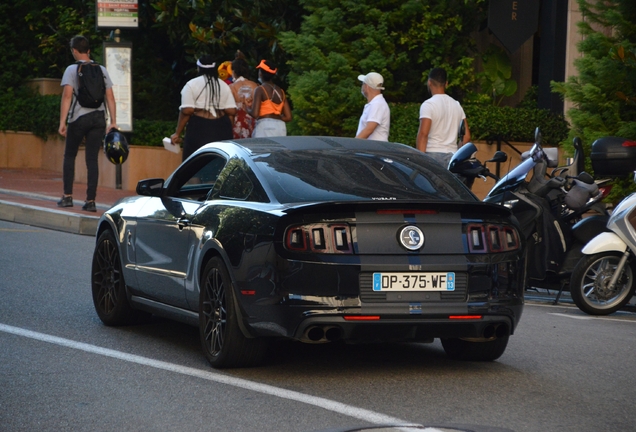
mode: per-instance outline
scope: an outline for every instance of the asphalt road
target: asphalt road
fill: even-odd
[[[471,425],[477,430],[552,431],[630,431],[635,429],[636,370],[636,313],[622,312],[603,318],[591,318],[574,307],[527,304],[521,322],[504,355],[495,363],[458,362],[447,359],[440,344],[327,345],[279,344],[272,350],[270,363],[260,368],[217,371],[209,367],[200,350],[197,329],[158,318],[140,326],[109,328],[102,325],[94,311],[90,291],[90,263],[95,239],[0,221],[0,431],[158,431],[320,431],[394,423],[421,425]]]

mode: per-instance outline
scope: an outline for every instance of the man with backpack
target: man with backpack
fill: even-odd
[[[116,127],[116,107],[111,80],[105,67],[93,62],[90,58],[89,40],[83,36],[76,36],[71,39],[70,45],[72,54],[76,62],[66,68],[61,83],[63,90],[61,102],[59,132],[62,136],[66,137],[63,168],[64,195],[56,204],[60,207],[73,207],[73,197],[72,199],[75,161],[80,144],[85,138],[85,149],[87,172],[87,184],[86,201],[82,209],[91,212],[96,212],[95,200],[98,181],[98,157],[104,135],[108,131]],[[110,124],[106,129],[105,109],[108,109]]]

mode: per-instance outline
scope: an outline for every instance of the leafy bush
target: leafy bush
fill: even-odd
[[[33,132],[36,136],[46,139],[48,135],[56,134],[59,126],[60,96],[54,95],[43,96],[38,94],[34,94],[30,89],[18,89],[20,90],[10,91],[0,95],[0,130],[25,131]]]
[[[9,91],[0,95],[0,131],[28,131],[45,140],[49,136],[58,134],[60,107],[60,95],[38,95],[25,87],[15,91]],[[134,120],[134,133],[130,134],[129,139],[130,144],[138,145],[161,146],[163,138],[174,133],[177,119],[176,114],[174,121]]]
[[[426,84],[428,72],[433,67],[444,67],[449,73],[449,92],[459,95],[464,94],[476,85],[473,61],[476,45],[470,35],[478,29],[480,20],[485,14],[484,0],[385,1],[377,0],[362,2],[351,0],[300,0],[300,4],[308,9],[299,32],[290,31],[279,33],[280,44],[289,56],[288,93],[294,109],[294,120],[290,126],[290,132],[312,135],[334,134],[348,136],[355,135],[359,117],[366,100],[361,96],[358,75],[374,71],[382,74],[386,90],[384,94],[387,101],[414,102],[424,100],[427,93]]]
[[[171,121],[134,120],[133,131],[129,140],[129,143],[133,145],[152,146],[161,146],[163,137],[170,137],[175,132],[177,121],[176,115],[175,120]]]
[[[568,124],[564,117],[553,113],[545,109],[518,108],[475,105],[465,105],[464,108],[473,140],[487,140],[499,138],[509,141],[528,142],[534,141],[534,132],[537,126],[541,129],[544,144],[557,146],[568,136],[569,128]]]
[[[391,114],[391,120],[389,141],[397,142],[409,145],[415,148],[417,134],[419,127],[419,109],[421,104],[417,103],[389,103]]]
[[[568,136],[569,128],[563,116],[556,115],[547,110],[523,108],[499,107],[488,105],[476,105],[468,104],[463,106],[466,113],[472,140],[489,140],[499,138],[507,141],[528,142],[534,141],[534,132],[536,127],[540,128],[544,143],[556,146]],[[414,146],[419,126],[419,110],[420,104],[415,103],[403,104],[395,104],[390,104],[391,114],[390,140]]]
[[[578,0],[578,4],[584,19],[576,24],[583,38],[577,46],[582,55],[575,60],[574,64],[578,72],[577,76],[569,76],[566,82],[552,82],[553,91],[561,94],[567,100],[573,102],[573,107],[567,112],[572,124],[569,139],[563,144],[567,151],[572,151],[572,139],[577,136],[582,139],[585,153],[589,154],[593,141],[604,136],[618,136],[636,140],[636,25],[636,8],[633,0]],[[614,182],[611,194],[606,200],[616,203],[631,192],[636,191],[636,187],[629,176]],[[589,157],[586,161],[586,170],[592,173]]]

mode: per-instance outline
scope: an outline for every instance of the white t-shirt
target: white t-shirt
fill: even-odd
[[[67,119],[68,123],[71,123],[81,116],[96,111],[105,111],[105,104],[103,104],[97,108],[88,108],[83,106],[76,102],[76,98],[75,94],[77,93],[79,86],[77,72],[78,64],[71,64],[66,69],[62,77],[61,86],[70,85],[73,89],[73,95]],[[105,67],[100,65],[104,77],[106,89],[112,88],[113,84],[108,72]]]
[[[376,122],[378,125],[367,139],[382,141],[388,141],[390,124],[390,109],[382,94],[378,94],[369,103],[365,104],[363,112],[359,122],[359,126],[356,135],[357,135],[366,127],[368,122]]]
[[[214,101],[210,101],[209,90],[206,86],[207,80],[206,76],[202,75],[187,82],[181,92],[182,99],[180,109],[185,108],[191,108],[209,110],[213,115],[217,115],[214,108],[222,109],[238,108],[236,104],[229,85],[217,78],[219,86],[219,93],[215,95]]]
[[[437,94],[423,102],[420,108],[420,119],[425,118],[431,119],[431,126],[427,142],[426,152],[454,153],[457,149],[458,130],[462,120],[466,118],[464,111],[459,102],[446,94]]]

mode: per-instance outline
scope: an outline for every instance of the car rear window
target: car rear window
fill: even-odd
[[[441,165],[420,153],[411,150],[387,153],[349,150],[301,150],[297,151],[278,151],[253,157],[257,166],[278,202],[285,203],[326,201],[389,200],[434,200],[473,201],[477,200],[457,178]]]

